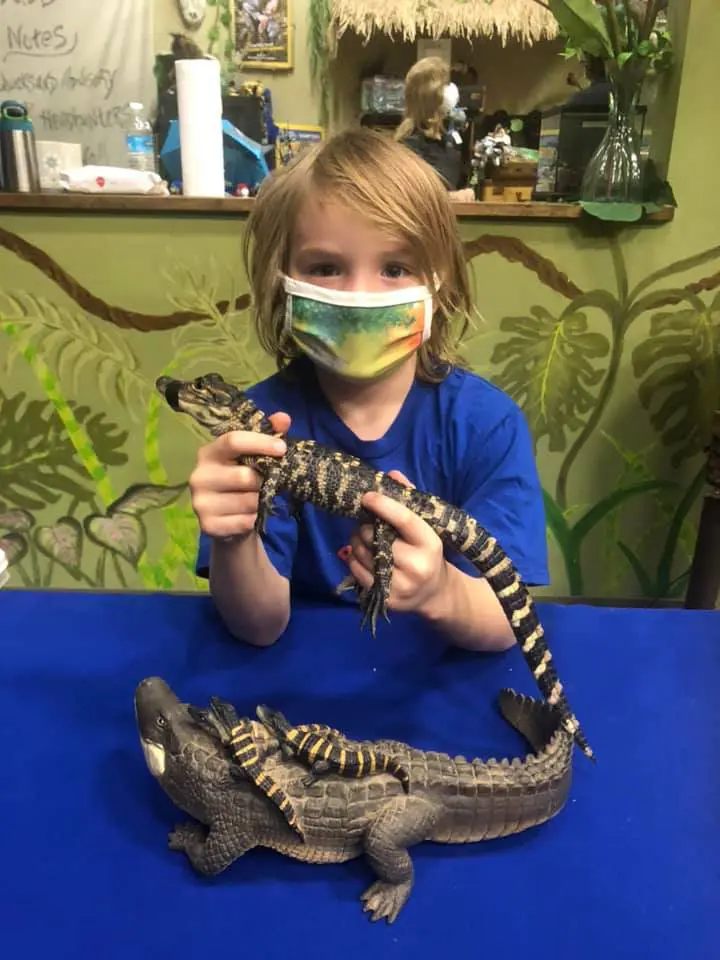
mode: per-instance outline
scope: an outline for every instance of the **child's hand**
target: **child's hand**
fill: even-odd
[[[364,506],[396,529],[398,535],[393,545],[394,566],[388,607],[392,610],[424,614],[434,606],[446,587],[447,569],[441,540],[426,522],[411,512],[405,505],[379,493],[369,493],[363,499]],[[347,561],[349,570],[362,588],[369,588],[372,583],[372,524],[362,524],[351,538],[350,551]],[[389,475],[408,486],[413,486],[399,471],[391,471]]]
[[[238,465],[237,458],[243,456],[282,456],[286,449],[285,442],[267,435],[249,431],[235,431],[222,435],[199,449],[196,464],[189,480],[192,507],[198,518],[201,531],[212,538],[244,537],[253,531],[258,508],[258,493],[261,483],[258,473],[251,467]],[[290,425],[289,415],[277,412],[269,418],[276,432],[286,434]]]

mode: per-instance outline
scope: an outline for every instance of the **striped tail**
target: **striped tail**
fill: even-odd
[[[518,644],[542,693],[549,703],[557,709],[564,727],[573,737],[577,745],[589,759],[595,760],[595,755],[581,730],[579,722],[570,707],[556,671],[552,655],[546,644],[544,630],[538,618],[533,600],[512,562],[494,538],[471,517],[458,511],[462,518],[455,523],[448,523],[443,531],[432,524],[443,541],[448,542],[468,559],[486,579],[497,597],[509,621]]]
[[[405,793],[409,793],[410,779],[408,771],[401,765],[399,761],[387,754],[382,755],[383,770],[388,772],[398,779],[402,785]]]

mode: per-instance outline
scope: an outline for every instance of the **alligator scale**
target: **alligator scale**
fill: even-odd
[[[293,504],[308,503],[329,512],[373,524],[373,585],[368,591],[358,590],[359,603],[363,612],[362,625],[368,620],[374,636],[378,615],[386,619],[393,565],[392,548],[397,531],[363,507],[363,496],[375,490],[402,503],[429,524],[444,544],[464,555],[489,583],[500,603],[537,685],[549,704],[557,708],[563,724],[587,757],[595,757],[567,700],[531,596],[513,564],[496,539],[469,514],[430,493],[406,486],[353,456],[323,446],[312,440],[299,440],[286,436],[287,452],[281,457],[238,458],[258,471],[262,479],[255,531],[262,534],[266,516],[272,514],[275,495],[285,492]],[[244,392],[213,372],[186,382],[166,377],[157,378],[156,387],[173,410],[189,415],[215,437],[234,430],[254,431],[273,436],[275,432],[269,419]]]
[[[557,707],[506,689],[501,692],[498,705],[503,716],[528,742],[532,751],[522,758],[482,761],[415,749],[406,743],[389,740],[358,742],[317,724],[294,727],[330,735],[345,748],[389,756],[408,775],[407,785],[388,771],[349,776],[330,770],[308,780],[308,764],[283,750],[273,725],[244,717],[232,722],[250,736],[263,771],[289,800],[297,824],[295,829],[264,788],[239,764],[223,732],[205,718],[206,711],[182,702],[161,677],[150,677],[138,684],[134,696],[138,730],[147,766],[174,804],[192,818],[176,827],[169,837],[170,849],[183,852],[199,875],[216,876],[253,848],[264,847],[296,859],[317,864],[345,862],[364,855],[376,879],[360,898],[372,919],[394,922],[411,894],[415,872],[409,850],[418,843],[468,844],[519,833],[549,820],[563,809],[570,790],[574,737],[566,730]],[[268,707],[258,712],[268,716]]]

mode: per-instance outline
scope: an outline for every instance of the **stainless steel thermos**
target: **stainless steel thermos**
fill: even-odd
[[[0,189],[7,192],[37,192],[41,190],[38,159],[34,130],[26,105],[18,101],[7,100],[0,103]]]

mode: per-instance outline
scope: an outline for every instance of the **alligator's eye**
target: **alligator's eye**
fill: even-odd
[[[159,714],[156,718],[156,724],[160,727],[165,727],[167,724],[165,717]]]
[[[200,390],[204,388],[204,377],[198,377],[193,381],[193,385],[196,389]]]

